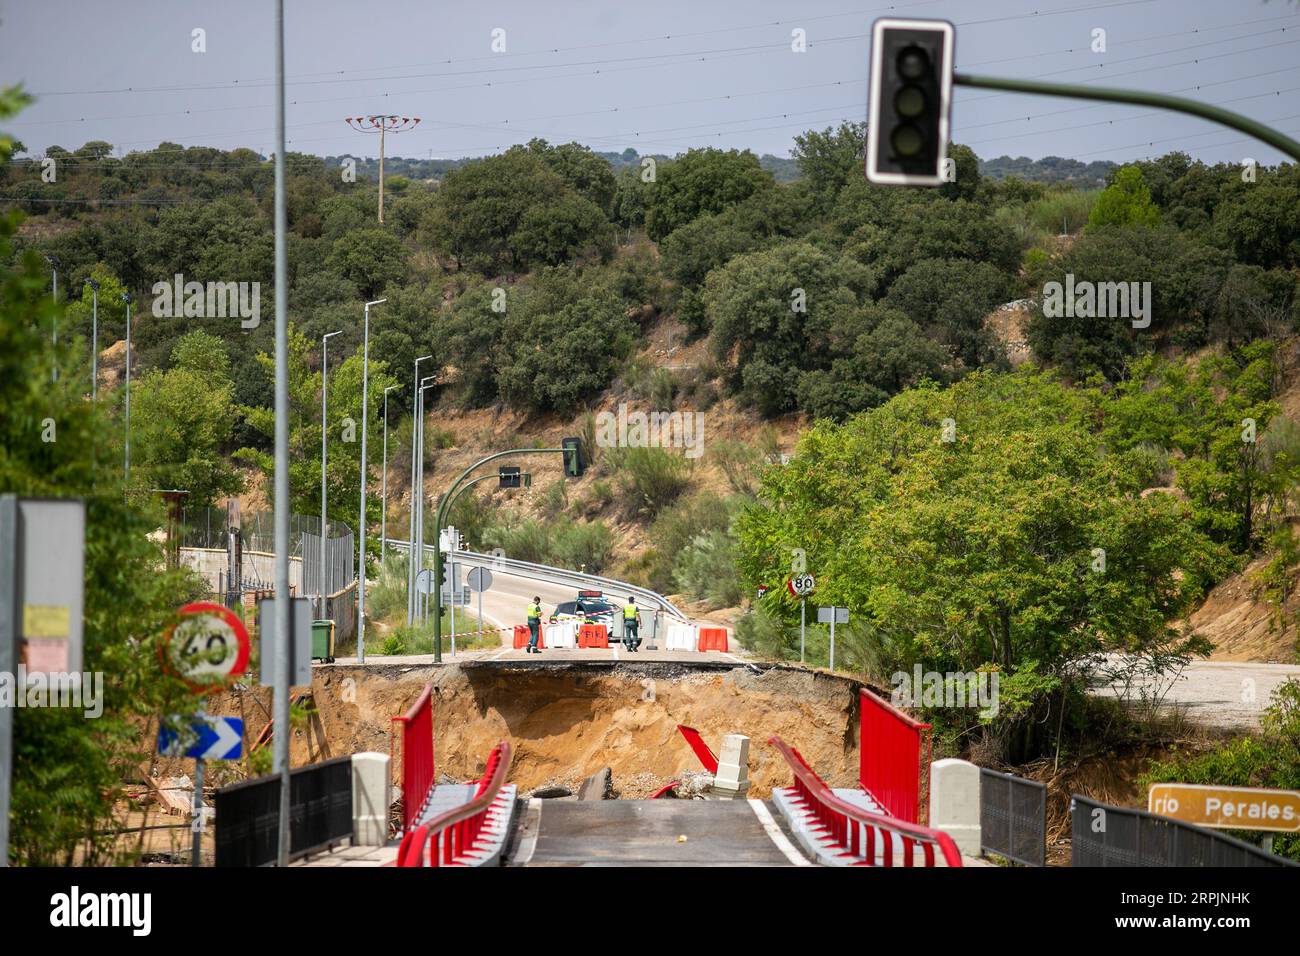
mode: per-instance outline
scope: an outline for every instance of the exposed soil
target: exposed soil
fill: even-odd
[[[749,735],[752,796],[767,797],[773,786],[789,782],[790,772],[766,740],[776,733],[796,748],[831,786],[852,786],[857,780],[858,682],[845,677],[791,667],[640,665],[611,663],[529,664],[471,662],[438,666],[321,666],[313,669],[313,692],[320,719],[294,731],[291,747],[294,765],[360,751],[389,752],[391,718],[401,714],[416,700],[427,682],[432,684],[437,772],[462,780],[480,775],[489,750],[501,739],[510,740],[515,751],[509,778],[523,791],[554,783],[571,787],[607,765],[612,770],[614,791],[623,798],[643,798],[685,771],[699,771],[700,764],[676,728],[679,723],[697,728],[716,753],[726,733]],[[228,693],[210,702],[211,713],[240,714],[238,694]],[[264,722],[256,703],[244,700],[250,735],[256,735]],[[264,699],[270,694],[261,688],[244,692]]]
[[[1295,568],[1287,572],[1293,582],[1285,607],[1281,609],[1264,598],[1256,576],[1271,559],[1271,554],[1254,559],[1242,572],[1230,575],[1213,588],[1205,601],[1189,618],[1193,630],[1216,644],[1211,660],[1286,663],[1297,663],[1297,635],[1296,622],[1300,617],[1300,588],[1294,587]]]

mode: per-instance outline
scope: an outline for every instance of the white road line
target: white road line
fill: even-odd
[[[748,799],[748,803],[772,841],[794,866],[813,866],[811,862],[798,851],[781,830],[763,801],[756,799]]]
[[[614,660],[619,661],[618,645],[615,643],[610,645]]]
[[[499,659],[508,653],[514,648],[505,648],[490,658],[489,660],[494,661]]]

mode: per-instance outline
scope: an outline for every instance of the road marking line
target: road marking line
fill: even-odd
[[[514,649],[512,648],[505,648],[490,658],[491,662],[499,659]]]
[[[522,818],[516,825],[520,831],[527,831],[509,863],[514,866],[525,866],[530,862],[535,852],[537,840],[540,832],[540,819],[543,801],[538,798],[529,798]]]
[[[619,660],[618,646],[616,642],[615,644],[610,645],[614,660],[617,661]]]
[[[794,866],[812,866],[813,864],[796,849],[790,842],[777,824],[763,801],[756,799],[748,799],[748,803],[772,841]]]

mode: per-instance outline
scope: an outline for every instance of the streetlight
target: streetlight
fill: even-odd
[[[97,299],[99,287],[98,281],[92,278],[87,283],[92,291],[92,402],[97,398],[97,358],[98,354],[97,341]]]
[[[424,498],[423,491],[424,443],[424,393],[435,376],[426,376],[420,380],[417,392],[418,422],[414,439],[418,448],[419,478],[418,484],[413,485],[413,494],[412,507],[415,511],[415,551],[419,556],[416,575],[417,586],[419,570],[423,570],[424,527],[423,518]],[[418,498],[414,495],[418,489]]]
[[[130,453],[130,385],[131,325],[131,296],[129,292],[124,291],[121,298],[125,304],[126,316],[125,380],[125,482],[129,485]]]
[[[327,500],[326,475],[327,445],[327,339],[344,331],[339,330],[322,336],[322,405],[321,446],[321,521],[320,566],[318,588],[322,617],[324,612],[326,552],[327,524],[326,504]]]
[[[371,306],[385,303],[387,298],[365,302],[364,313],[362,422],[362,444],[361,453],[359,542],[360,556],[358,599],[358,661],[364,664],[365,594],[366,577],[365,564],[366,493],[367,447],[368,395],[368,338],[369,314]]]
[[[46,255],[45,258],[52,268],[52,300],[57,306],[57,273],[61,263],[58,257],[53,255]],[[57,310],[52,318],[52,345],[57,349]],[[57,382],[58,377],[57,356],[55,356],[52,371],[52,381]]]
[[[381,571],[383,567],[386,555],[386,505],[387,465],[388,459],[387,448],[388,414],[387,415],[388,392],[401,386],[395,384],[385,388],[383,393],[384,421],[383,459],[381,503],[382,510],[381,519]]]
[[[413,625],[416,606],[416,555],[415,544],[416,532],[417,458],[418,448],[416,438],[420,418],[419,407],[419,367],[422,362],[433,359],[432,355],[415,358],[414,365],[412,405],[413,409],[411,463],[411,503],[409,515],[408,556],[408,627]]]

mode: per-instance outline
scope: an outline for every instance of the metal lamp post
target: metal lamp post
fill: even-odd
[[[99,283],[96,279],[89,279],[88,284],[92,291],[92,402],[97,398],[97,359],[98,355],[97,336],[97,303]]]
[[[369,314],[371,306],[385,303],[385,298],[364,303],[363,363],[362,426],[362,438],[360,476],[359,561],[358,605],[358,661],[364,663],[365,657],[364,640],[365,626],[365,595],[366,579],[365,556],[366,505],[368,394],[368,354]]]
[[[426,376],[420,380],[417,392],[418,422],[415,440],[418,451],[417,458],[418,462],[419,482],[414,488],[418,493],[418,497],[414,498],[412,506],[415,510],[415,525],[416,529],[414,550],[418,557],[415,565],[416,569],[417,585],[419,571],[423,569],[424,543],[424,528],[423,515],[424,511],[423,472],[425,458],[424,447],[424,394],[435,376]],[[423,615],[420,623],[424,622]]]
[[[324,614],[325,581],[327,524],[327,497],[326,474],[327,452],[327,376],[328,372],[327,359],[327,342],[330,337],[340,334],[343,329],[322,335],[322,414],[321,437],[321,510],[320,575],[318,583],[318,592],[320,600],[320,612]]]
[[[125,383],[125,482],[129,485],[130,453],[130,394],[131,320],[131,296],[129,292],[122,292],[122,298],[125,304],[126,316]]]
[[[381,571],[386,557],[386,514],[387,464],[388,460],[387,447],[388,415],[387,411],[388,397],[388,392],[401,386],[395,384],[385,388],[383,394],[383,413],[384,417],[383,448],[382,486],[381,497]]]
[[[53,255],[46,255],[46,259],[52,267],[52,301],[57,305],[57,273],[61,263],[58,257]],[[57,327],[58,317],[56,311],[52,320],[52,345],[57,347]],[[58,377],[57,356],[55,356],[52,371],[52,381],[57,382]]]
[[[413,409],[411,463],[411,501],[409,517],[408,556],[408,611],[407,624],[409,628],[414,622],[416,603],[416,554],[415,541],[416,535],[417,459],[418,447],[416,439],[420,419],[419,404],[419,367],[422,362],[432,359],[432,355],[415,358],[414,365],[412,403]]]

